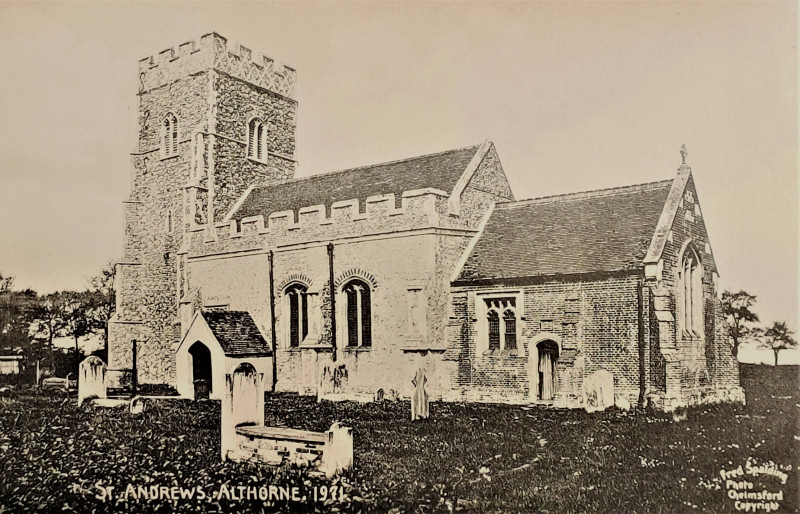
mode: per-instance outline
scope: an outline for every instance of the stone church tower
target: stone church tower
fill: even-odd
[[[174,347],[181,338],[180,304],[191,303],[195,292],[188,290],[186,272],[186,246],[189,234],[210,228],[205,237],[215,238],[214,224],[221,221],[249,187],[269,185],[293,179],[296,166],[294,158],[296,122],[295,71],[266,57],[254,55],[249,48],[229,44],[223,36],[213,33],[162,52],[139,62],[139,143],[132,155],[132,190],[125,204],[125,234],[124,255],[116,270],[117,307],[109,326],[109,371],[111,380],[119,380],[134,367],[134,339],[138,349],[135,361],[140,383],[171,383],[174,378]]]

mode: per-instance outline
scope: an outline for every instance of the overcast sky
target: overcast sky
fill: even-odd
[[[214,30],[297,69],[299,109],[296,158],[300,160],[299,176],[494,141],[517,199],[654,181],[673,177],[680,162],[679,147],[686,143],[723,288],[744,289],[757,296],[762,321],[786,320],[797,327],[798,205],[797,11],[795,3],[609,4],[538,3],[446,4],[441,3],[347,4],[236,4],[232,3],[46,4],[0,3],[0,274],[16,276],[16,285],[43,291],[85,287],[86,278],[122,253],[122,202],[130,187],[130,153],[135,148],[137,128],[137,60]]]

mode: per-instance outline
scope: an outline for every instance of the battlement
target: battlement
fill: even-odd
[[[360,203],[357,199],[335,202],[327,208],[323,205],[305,207],[295,211],[284,211],[272,213],[267,216],[259,215],[215,223],[213,227],[199,226],[189,231],[195,233],[195,249],[202,238],[202,247],[220,245],[220,249],[231,248],[228,243],[266,236],[274,243],[287,244],[294,242],[334,239],[340,236],[358,236],[418,228],[439,227],[447,206],[447,194],[435,188],[403,192],[400,206],[396,207],[395,194],[388,194],[368,197],[365,202],[365,212],[360,212]]]
[[[254,52],[245,46],[230,41],[218,34],[213,32],[202,36],[198,42],[191,40],[179,45],[177,49],[171,47],[139,61],[140,93],[167,84],[184,77],[209,69],[216,70],[290,98],[294,98],[296,81],[296,71],[292,68],[263,55]]]

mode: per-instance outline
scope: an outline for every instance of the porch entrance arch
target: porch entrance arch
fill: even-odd
[[[194,386],[194,395],[195,399],[207,399],[213,393],[212,370],[212,364],[211,353],[208,347],[198,340],[189,348],[188,352],[191,357],[192,363],[192,382]]]

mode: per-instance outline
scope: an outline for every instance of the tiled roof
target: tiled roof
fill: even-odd
[[[270,346],[261,334],[249,312],[243,311],[205,311],[202,315],[221,346],[226,355],[249,355],[256,354],[271,355]]]
[[[450,193],[480,146],[472,146],[465,148],[390,162],[301,178],[277,185],[254,188],[231,219],[239,219],[250,216],[262,215],[266,218],[270,214],[282,211],[297,211],[301,208],[317,205],[325,205],[329,214],[331,203],[358,198],[360,211],[364,211],[366,197],[394,193],[398,203],[403,192],[429,188],[437,189]]]
[[[465,263],[455,284],[478,281],[619,271],[641,267],[672,184],[672,180],[648,184],[497,204]]]

